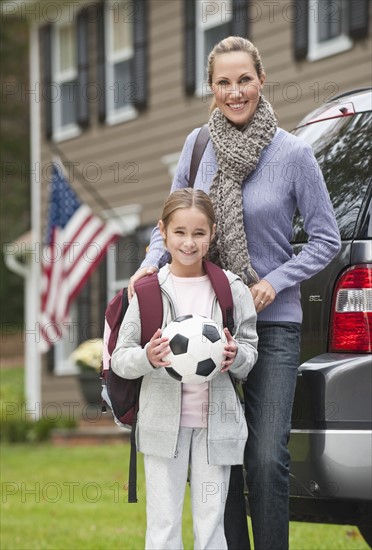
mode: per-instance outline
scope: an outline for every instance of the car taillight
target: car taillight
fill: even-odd
[[[360,264],[347,269],[341,276],[337,282],[333,297],[330,325],[329,352],[360,352],[364,353],[372,351],[372,264]]]

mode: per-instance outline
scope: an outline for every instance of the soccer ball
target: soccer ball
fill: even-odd
[[[224,348],[226,341],[225,336],[220,326],[214,320],[198,315],[187,315],[178,317],[173,321],[167,325],[161,336],[169,338],[169,344],[171,351],[163,360],[171,362],[171,367],[165,367],[168,374],[180,382],[191,384],[200,384],[210,380],[219,373],[222,367],[221,363],[224,359]]]

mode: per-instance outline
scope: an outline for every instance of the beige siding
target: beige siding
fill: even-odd
[[[131,121],[111,126],[99,123],[97,115],[97,103],[90,103],[90,127],[78,137],[56,145],[71,163],[77,163],[74,171],[70,164],[71,184],[82,200],[90,205],[97,214],[103,209],[80,182],[77,173],[81,172],[91,178],[91,184],[112,207],[134,204],[142,205],[141,224],[154,224],[159,217],[163,201],[168,194],[171,181],[167,168],[161,161],[163,156],[180,151],[189,132],[207,121],[209,98],[186,97],[183,88],[184,37],[183,0],[149,0],[149,100],[147,110]],[[295,62],[292,49],[293,35],[292,13],[293,1],[279,0],[273,3],[256,0],[251,4],[249,37],[260,50],[267,77],[264,93],[273,105],[282,127],[288,130],[294,127],[307,112],[320,106],[329,96],[355,88],[371,86],[371,33],[366,40],[355,43],[351,50],[314,62]],[[53,146],[44,139],[44,109],[41,103],[42,149],[41,160],[42,208],[42,225],[46,226],[48,186],[45,167],[52,161]],[[97,48],[96,25],[92,21],[89,34],[90,82],[97,82]],[[99,276],[98,271],[92,275],[92,322],[99,324],[101,313],[98,308]],[[44,388],[48,378],[43,375],[43,396],[49,392]],[[372,1],[370,7],[370,30],[372,27]],[[94,180],[96,166],[98,166],[98,178]],[[41,70],[43,65],[43,52],[41,51]]]
[[[208,115],[208,100],[204,98],[186,98],[183,89],[183,0],[151,0],[149,12],[149,108],[134,120],[109,127],[98,123],[96,113],[96,105],[92,103],[90,128],[79,137],[57,145],[70,161],[78,163],[77,168],[92,177],[94,163],[99,164],[99,179],[92,183],[112,206],[137,203],[142,205],[141,223],[152,223],[158,218],[163,200],[169,191],[170,179],[167,169],[160,159],[165,155],[180,151],[187,135],[193,128],[206,122]],[[314,62],[294,63],[292,49],[292,25],[288,19],[293,16],[288,12],[282,12],[291,4],[286,0],[281,0],[279,6],[271,4],[274,9],[270,17],[268,5],[256,2],[256,8],[261,5],[261,12],[251,13],[251,37],[260,50],[267,75],[266,95],[272,102],[283,128],[290,129],[310,110],[321,105],[329,95],[346,91],[352,88],[369,86],[371,82],[370,58],[371,38],[356,44],[350,51]],[[96,81],[96,45],[95,26],[93,23],[90,34],[91,69],[91,80]],[[87,202],[99,213],[100,208],[75,177],[72,184],[83,200]],[[49,145],[44,142],[42,149],[42,162],[51,162],[51,151]],[[45,220],[46,181],[43,179],[43,220]],[[91,165],[92,173],[87,171]]]

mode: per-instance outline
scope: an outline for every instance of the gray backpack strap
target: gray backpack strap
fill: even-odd
[[[203,155],[208,142],[210,138],[209,133],[208,124],[204,124],[201,128],[197,136],[194,146],[191,159],[190,168],[189,180],[188,187],[194,187],[195,180],[201,159]]]

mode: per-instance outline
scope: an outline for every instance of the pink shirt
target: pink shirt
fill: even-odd
[[[199,277],[185,278],[175,276],[171,274],[176,300],[177,315],[198,314],[211,318],[213,302],[215,294],[209,278],[207,275]],[[207,427],[206,408],[208,401],[208,383],[207,382],[198,385],[190,384],[182,384],[182,404],[180,425],[186,427]]]

